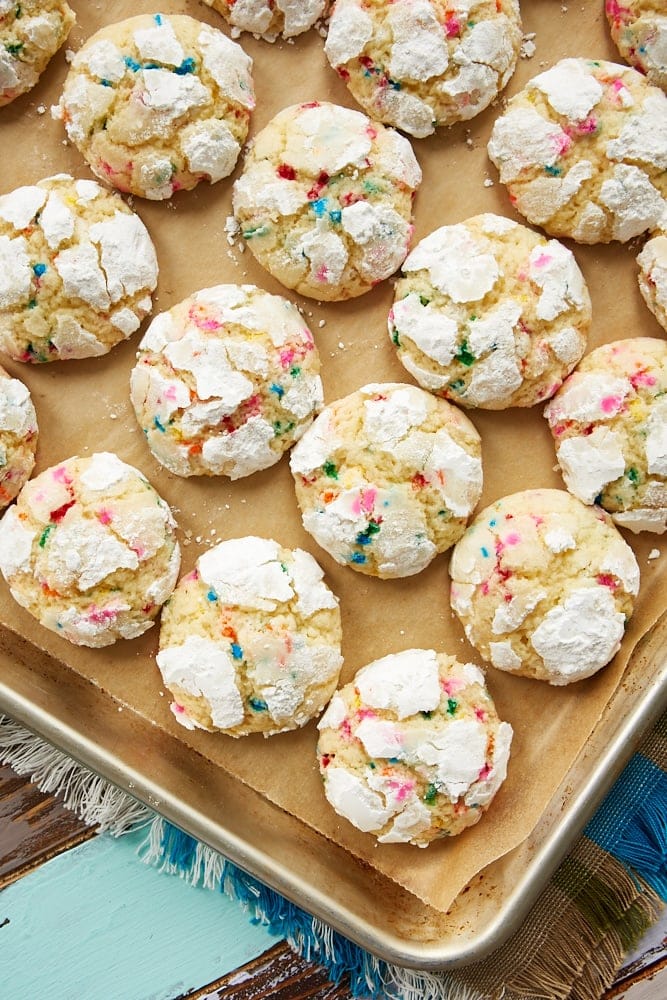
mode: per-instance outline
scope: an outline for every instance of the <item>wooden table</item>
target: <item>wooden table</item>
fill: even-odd
[[[320,967],[295,955],[284,941],[277,941],[262,929],[252,926],[239,907],[205,890],[191,889],[172,877],[154,872],[132,859],[129,876],[134,884],[145,875],[150,878],[146,912],[121,896],[128,891],[118,872],[116,853],[125,850],[124,839],[100,837],[54,800],[6,766],[0,768],[0,891],[0,945],[1,995],[9,1000],[36,1000],[48,990],[49,1000],[130,1000],[122,976],[129,975],[133,982],[133,1000],[221,1000],[257,1000],[270,997],[276,1000],[341,1000],[351,995],[346,983],[334,986]],[[667,996],[667,918],[652,930],[602,1000],[661,1000]],[[231,917],[224,926],[236,957],[245,948],[252,957],[235,965],[221,978],[211,978],[209,961],[194,967],[184,988],[169,987],[166,969],[170,955],[176,966],[182,957],[193,959],[191,947],[183,937],[187,930],[193,931],[205,952],[208,946],[201,936],[204,925],[214,941],[216,909],[224,904]],[[37,969],[42,948],[49,948],[43,928],[59,924],[73,951],[50,955],[47,968]],[[75,966],[98,961],[98,951],[87,952],[85,940],[79,941],[84,929],[91,942],[103,942],[99,953],[104,959],[104,972],[89,968],[90,986],[77,986]],[[165,908],[155,886],[180,893],[172,923],[152,927],[153,914]],[[119,921],[98,883],[100,866],[110,875],[116,896],[120,897]],[[26,921],[26,909],[29,915],[27,937],[16,940],[19,931],[11,922]],[[93,885],[92,917],[84,907],[91,888],[85,888],[87,874]],[[54,907],[54,923],[39,923],[44,911]],[[12,964],[11,953],[22,943],[29,944]],[[229,946],[218,939],[228,968],[230,960]],[[72,908],[70,896],[73,886],[81,903]],[[36,977],[44,982],[44,993],[35,992]],[[150,986],[143,991],[136,966]],[[98,859],[91,862],[91,849]]]

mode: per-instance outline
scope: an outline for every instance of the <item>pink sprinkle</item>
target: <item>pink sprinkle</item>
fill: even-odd
[[[461,25],[457,18],[453,17],[449,17],[445,24],[445,32],[447,37],[453,37],[461,35]]]
[[[410,781],[405,781],[401,782],[392,778],[388,783],[396,800],[400,802],[404,801],[407,797],[414,789],[414,782]]]
[[[377,713],[373,709],[367,708],[361,708],[357,713],[359,719],[373,718],[377,718]]]
[[[557,136],[553,137],[552,142],[556,150],[557,156],[563,156],[568,152],[572,144],[572,139],[566,132],[562,132]]]
[[[591,116],[577,124],[577,132],[582,135],[595,133],[598,128],[598,120],[593,116]]]
[[[441,689],[449,696],[454,695],[466,686],[465,681],[458,678],[449,678],[451,679],[441,680]]]
[[[545,266],[550,263],[553,259],[551,255],[547,253],[543,252],[532,262],[534,266],[539,268]]]
[[[488,778],[491,772],[491,769],[488,764],[485,764],[479,773],[477,780],[484,780]]]
[[[292,348],[281,351],[279,356],[281,365],[283,368],[287,368],[291,366],[295,356],[295,352],[293,348]]]
[[[111,511],[107,508],[103,508],[97,512],[97,518],[102,524],[107,525],[111,523],[113,516]]]
[[[192,582],[196,581],[199,577],[198,570],[194,569],[183,578],[183,582]]]
[[[118,615],[118,609],[110,608],[91,608],[86,615],[87,620],[92,623],[102,625],[114,621]]]
[[[328,279],[328,270],[327,265],[323,264],[317,269],[315,277],[319,281],[326,282]]]
[[[622,397],[616,395],[612,395],[603,398],[601,402],[601,408],[604,413],[610,415],[615,414],[621,407],[623,402]]]
[[[475,714],[477,719],[483,722],[487,721],[488,717],[488,713],[484,709],[477,707],[475,710]]]
[[[175,702],[173,702],[171,706],[172,710],[175,714],[184,714],[186,710],[183,706]]]
[[[514,532],[509,534],[505,537],[504,542],[507,545],[514,545],[519,544],[521,540],[521,537],[518,533]]]
[[[52,471],[52,478],[58,482],[69,485],[73,482],[73,478],[67,471],[66,466],[59,466]]]
[[[210,331],[219,329],[224,325],[218,321],[203,314],[200,307],[193,305],[189,310],[188,315],[192,322],[200,329]]]
[[[639,371],[631,376],[629,379],[634,389],[640,386],[652,387],[656,384],[656,377],[645,372]]]

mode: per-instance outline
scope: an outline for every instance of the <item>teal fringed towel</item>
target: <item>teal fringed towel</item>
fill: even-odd
[[[42,789],[62,792],[66,804],[86,820],[116,835],[142,824],[147,825],[146,837],[139,853],[143,861],[235,898],[253,921],[261,922],[305,958],[324,966],[333,982],[348,981],[351,996],[390,1000],[494,1000],[502,994],[503,1000],[596,1000],[613,979],[624,957],[657,918],[667,899],[667,714],[644,741],[516,934],[485,961],[444,973],[423,973],[393,966],[372,956],[212,851],[9,720],[0,718],[0,761],[31,777]]]

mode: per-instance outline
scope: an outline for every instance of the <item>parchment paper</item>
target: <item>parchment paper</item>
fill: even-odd
[[[153,722],[434,907],[444,911],[474,874],[526,838],[599,718],[637,642],[667,606],[667,553],[649,561],[650,549],[666,547],[657,536],[628,536],[643,573],[640,597],[620,654],[597,676],[562,689],[488,670],[489,686],[502,717],[513,724],[515,735],[508,779],[483,821],[459,837],[422,850],[405,845],[379,845],[335,815],[325,800],[315,760],[316,725],[266,740],[259,736],[237,740],[217,734],[187,733],[173,720],[154,659],[158,637],[157,626],[140,639],[97,651],[77,648],[39,627],[13,600],[0,580],[0,620],[110,693],[123,705]],[[448,606],[448,557],[439,557],[424,573],[402,581],[377,581],[335,564],[302,529],[286,458],[272,469],[232,484],[223,479],[182,480],[164,471],[150,455],[129,404],[128,381],[140,333],[102,358],[34,367],[0,361],[31,388],[41,432],[36,473],[73,454],[110,450],[142,470],[175,511],[183,550],[183,572],[190,571],[199,552],[220,539],[254,533],[308,549],[324,566],[329,584],[340,597],[344,632],[344,683],[360,666],[385,653],[413,646],[434,647],[479,662]],[[231,211],[231,187],[234,177],[178,195],[169,203],[133,202],[156,243],[161,274],[154,312],[166,309],[197,289],[224,282],[251,282],[296,301],[303,309],[320,349],[327,403],[371,381],[412,381],[395,358],[385,325],[393,294],[390,281],[352,302],[324,305],[292,295],[266,274],[239,245],[230,246],[223,227]],[[413,144],[425,176],[415,203],[415,242],[441,225],[454,223],[486,210],[517,218],[486,154],[486,144],[499,103],[472,121]],[[35,90],[0,111],[1,192],[61,171],[91,176],[77,150],[67,145],[61,123],[51,120],[49,110],[59,97],[67,66],[61,51]],[[538,408],[495,412],[467,411],[482,436],[485,487],[480,507],[522,488],[563,487],[546,423]],[[250,134],[257,132],[281,107],[316,98],[356,106],[323,55],[323,38],[315,30],[293,43],[268,44],[244,35],[240,42],[253,58],[257,101]],[[572,247],[588,282],[593,304],[591,347],[632,335],[665,336],[641,299],[636,282],[637,241],[629,246]],[[524,31],[535,32],[533,57],[521,60],[505,96],[519,90],[529,78],[568,54],[621,61],[608,36],[601,1],[565,6],[553,0],[524,2]],[[96,4],[73,0],[79,21],[67,45],[74,50],[101,25],[156,8],[140,0]],[[185,12],[227,31],[222,19],[202,3],[164,1],[162,13]],[[118,717],[118,740],[123,738],[123,712]]]

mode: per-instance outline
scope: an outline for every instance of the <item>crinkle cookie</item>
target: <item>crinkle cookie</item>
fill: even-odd
[[[642,250],[637,257],[639,289],[647,305],[662,327],[667,331],[667,232],[658,232],[646,242]]]
[[[271,466],[301,436],[323,404],[319,357],[312,335],[295,306],[287,300],[250,285],[221,285],[201,290],[153,320],[139,346],[136,365],[131,374],[131,400],[153,456],[176,475],[225,475],[235,480]]]
[[[0,365],[0,510],[8,505],[16,496],[31,474],[34,467],[38,435],[36,412],[28,389],[20,380],[13,378]]]
[[[64,0],[0,0],[0,107],[9,103],[35,86],[51,59],[66,40],[75,22],[75,14]]]
[[[279,37],[290,38],[303,33],[314,25],[316,21],[325,15],[328,5],[328,0],[203,0],[206,4],[222,15],[230,25],[232,37],[237,37],[244,31],[260,37],[266,41],[273,42]]]
[[[659,339],[638,337],[602,345],[587,355],[546,407],[545,412],[555,443],[558,462],[568,490],[586,504],[597,503],[609,513],[616,524],[635,532],[648,531],[663,533],[667,528],[667,342]]]
[[[289,550],[270,539],[251,536],[223,541],[200,556],[194,570],[182,578],[162,614],[157,663],[166,686],[175,699],[171,707],[177,721],[187,728],[223,732],[236,737],[260,732],[267,736],[303,726],[323,709],[336,688],[342,664],[339,602],[324,581],[322,570],[310,554],[300,549]]]
[[[231,174],[248,131],[250,114],[255,105],[251,61],[240,46],[215,29],[186,15],[141,15],[104,27],[86,42],[73,59],[59,103],[52,112],[63,121],[68,136],[96,175],[120,190],[153,200],[169,199],[178,189],[192,190],[202,179],[213,183]]]
[[[64,173],[18,189],[0,197],[0,348],[16,360],[36,363],[100,356],[135,332],[152,307],[152,294],[157,284],[158,268],[154,246],[141,219],[125,205],[122,199],[91,180],[76,180]]]
[[[142,475],[112,453],[96,453],[89,457],[74,457],[44,471],[24,485],[17,499],[0,520],[0,569],[15,600],[44,626],[78,646],[103,647],[121,638],[132,639],[147,631],[176,584],[181,561],[171,509]]]
[[[408,140],[356,111],[329,103],[314,102],[285,108],[256,136],[245,160],[242,176],[233,185],[233,208],[243,236],[258,262],[284,285],[304,295],[323,300],[340,300],[360,295],[395,272],[405,258],[412,233],[412,200],[421,180],[421,171]]]
[[[478,515],[453,550],[450,563],[452,607],[462,623],[469,641],[487,661],[504,671],[563,685],[591,676],[610,661],[619,648],[639,587],[639,569],[633,552],[602,508],[586,506],[564,490],[540,489],[519,492],[496,501]]]
[[[515,69],[523,39],[518,0],[395,0],[391,4],[380,0],[336,0],[330,20],[325,51],[330,63],[345,82],[353,96],[371,117],[397,127],[415,137],[429,136],[438,127],[473,118],[488,106],[509,81]]]
[[[460,224],[438,228],[414,247],[402,267],[402,278],[396,283],[394,303],[389,316],[389,332],[401,362],[421,386],[462,406],[500,409],[511,406],[531,406],[551,396],[583,355],[591,319],[591,305],[586,283],[571,251],[555,240],[548,240],[529,229],[497,215],[483,213]]]
[[[511,725],[500,720],[480,669],[472,663],[460,664],[454,657],[426,649],[409,649],[377,660],[359,670],[354,679],[335,694],[320,721],[317,751],[326,797],[336,812],[361,830],[373,834],[380,843],[409,843],[423,848],[438,838],[456,835],[479,821],[505,779],[513,732]]]
[[[612,38],[624,59],[647,76],[650,82],[667,91],[667,11],[663,0],[605,0],[605,8]]]
[[[509,101],[505,112],[496,119],[488,146],[489,156],[500,172],[500,181],[507,186],[513,206],[530,221],[557,237],[570,237],[586,245],[614,241],[624,242],[658,226],[667,212],[667,96],[633,68],[604,61],[567,58],[532,79],[524,89]]]
[[[483,490],[480,436],[469,419],[457,408],[419,388],[399,383],[369,384],[326,407],[292,450],[290,461],[304,528],[337,562],[369,575],[387,579],[417,574],[461,536]]]

